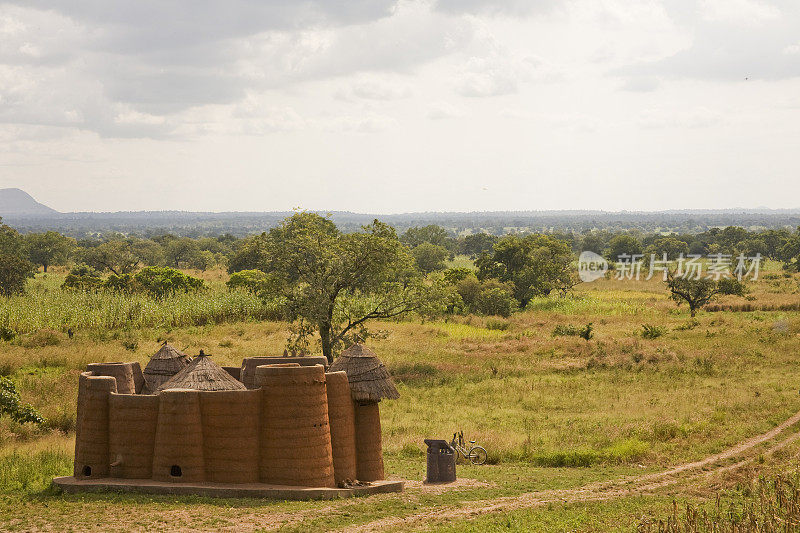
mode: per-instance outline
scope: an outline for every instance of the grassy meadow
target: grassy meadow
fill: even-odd
[[[750,437],[767,431],[800,410],[800,311],[800,278],[770,265],[746,297],[725,297],[695,319],[669,299],[662,282],[602,280],[578,286],[569,298],[540,298],[510,318],[468,316],[436,321],[411,320],[371,324],[388,335],[369,343],[394,375],[402,398],[381,404],[386,465],[389,475],[419,481],[425,476],[424,437],[448,438],[458,429],[487,448],[490,464],[480,467],[459,464],[458,476],[474,481],[450,490],[433,490],[412,482],[406,492],[338,502],[276,502],[126,495],[60,495],[48,486],[52,477],[71,473],[78,374],[89,361],[147,361],[164,339],[194,355],[202,348],[221,364],[239,364],[243,357],[283,353],[289,325],[270,319],[275,315],[247,292],[227,292],[224,272],[202,273],[210,288],[202,293],[155,301],[145,297],[70,294],[58,290],[64,274],[57,271],[31,279],[26,296],[0,299],[0,324],[22,332],[14,339],[0,342],[0,374],[12,377],[24,401],[33,404],[48,420],[41,429],[0,418],[0,530],[64,529],[83,530],[111,528],[139,530],[212,529],[311,531],[341,528],[535,491],[570,489],[589,483],[652,472],[719,452]],[[660,492],[599,502],[552,504],[543,507],[494,513],[444,522],[432,517],[425,527],[445,531],[549,530],[632,531],[671,516],[688,503],[705,508],[719,494],[732,505],[748,497],[747,487],[753,478],[796,468],[798,447],[794,442],[738,471]],[[589,341],[570,333],[591,324],[593,336]],[[390,523],[383,530],[420,528]]]

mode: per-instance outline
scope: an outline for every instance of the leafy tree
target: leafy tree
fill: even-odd
[[[475,258],[484,253],[491,253],[494,245],[497,241],[499,237],[481,232],[465,236],[459,243],[459,252],[472,258]]]
[[[32,406],[23,404],[13,381],[9,378],[0,376],[0,415],[6,415],[19,424],[28,423],[42,424],[45,420]]]
[[[48,231],[45,233],[34,233],[27,235],[25,239],[30,261],[38,265],[42,265],[45,273],[49,266],[53,264],[65,264],[76,243],[73,239],[66,237],[55,231]]]
[[[518,304],[509,291],[503,288],[495,287],[481,291],[477,298],[475,305],[475,309],[479,312],[486,315],[499,315],[505,317],[509,317],[518,308]]]
[[[697,278],[682,276],[676,276],[674,270],[667,273],[667,286],[673,300],[680,305],[683,301],[689,305],[691,317],[695,317],[697,311],[721,294],[743,295],[745,291],[745,285],[733,278],[723,278],[718,281],[705,277]]]
[[[665,253],[667,256],[668,260],[677,260],[681,254],[687,255],[689,251],[689,248],[686,242],[677,239],[673,237],[663,237],[655,240],[646,250],[645,255],[649,258],[650,255],[655,255],[656,259],[659,260],[663,258]]]
[[[399,239],[409,247],[414,248],[424,243],[428,243],[446,248],[448,245],[448,234],[445,229],[434,224],[421,227],[410,227]]]
[[[446,260],[449,254],[446,248],[426,242],[425,242],[413,248],[412,253],[415,260],[417,267],[422,271],[426,273],[444,269]]]
[[[171,240],[164,245],[164,256],[168,263],[176,268],[182,267],[204,269],[206,264],[200,248],[198,244],[195,240],[188,238],[180,238]]]
[[[470,269],[465,267],[456,267],[454,268],[449,268],[443,272],[443,278],[445,282],[454,285],[469,276],[474,276],[474,272]]]
[[[244,242],[229,260],[228,272],[233,273],[244,270],[249,270],[258,269],[267,264],[268,260],[268,251],[269,239],[266,233],[247,238]]]
[[[35,266],[27,260],[15,255],[2,254],[0,257],[0,295],[6,296],[23,293],[25,289],[25,283],[27,279],[34,277]]]
[[[495,244],[493,255],[484,254],[477,261],[479,279],[495,278],[503,282],[510,282],[514,288],[514,295],[523,309],[533,297],[550,294],[554,290],[565,292],[571,289],[576,283],[576,273],[572,267],[573,255],[568,245],[564,242],[545,235],[531,235],[523,237],[511,235],[502,238]]]
[[[295,213],[260,239],[251,241],[259,253],[248,253],[249,257],[262,257],[258,268],[270,275],[270,288],[263,293],[266,298],[281,298],[285,301],[288,318],[296,322],[290,342],[301,348],[315,331],[319,333],[323,354],[331,361],[342,344],[364,339],[372,334],[365,327],[369,320],[395,318],[414,311],[424,312],[437,301],[437,285],[425,281],[414,266],[413,258],[397,237],[393,228],[376,220],[358,232],[344,234],[328,219],[312,213]]]
[[[779,254],[780,260],[784,262],[784,268],[796,271],[800,271],[800,227],[798,227],[795,233],[790,236],[782,247]]]
[[[581,240],[580,247],[580,251],[591,251],[601,255],[606,245],[608,237],[607,232],[591,231],[584,234]]]
[[[644,253],[643,252],[642,246],[638,239],[630,235],[623,234],[614,236],[609,242],[605,255],[609,261],[617,261],[620,256],[627,255],[631,256]]]
[[[2,218],[0,218],[0,295],[10,295],[24,292],[26,279],[34,276],[35,266],[24,258],[24,247],[22,238],[16,230],[2,223]]]
[[[96,247],[85,250],[83,256],[84,263],[98,270],[108,270],[118,276],[135,271],[141,261],[140,257],[136,254],[130,242],[115,239],[104,242]]]
[[[24,256],[24,241],[17,231],[13,228],[3,223],[2,222],[2,217],[0,217],[0,255],[8,255],[22,257]]]

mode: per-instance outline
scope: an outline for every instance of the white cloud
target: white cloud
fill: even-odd
[[[434,120],[440,120],[456,118],[460,117],[464,115],[463,111],[458,107],[443,101],[431,103],[427,113],[427,118]]]
[[[702,17],[706,20],[745,26],[756,26],[765,22],[780,18],[782,12],[776,6],[755,0],[700,0],[699,9]]]

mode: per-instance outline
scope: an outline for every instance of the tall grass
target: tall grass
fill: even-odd
[[[30,453],[16,451],[0,456],[0,492],[36,492],[46,489],[51,483],[53,477],[58,476],[69,475],[72,469],[72,458],[66,451],[54,449],[48,449]]]
[[[0,298],[0,324],[10,328],[20,334],[32,332],[45,328],[58,330],[68,328],[101,330],[127,328],[166,327],[183,327],[213,323],[269,319],[276,317],[277,312],[267,306],[257,297],[248,292],[209,289],[196,293],[175,295],[162,300],[139,294],[127,295],[108,292],[87,293],[56,290],[29,290],[26,295]]]
[[[666,519],[653,520],[649,519],[639,524],[639,531],[664,533],[703,532],[744,532],[765,533],[798,531],[800,527],[800,477],[796,473],[786,476],[778,475],[771,479],[761,478],[743,491],[741,502],[724,505],[719,492],[713,506],[709,509],[702,506],[687,504],[685,510],[680,512],[677,503],[673,502],[671,512]]]

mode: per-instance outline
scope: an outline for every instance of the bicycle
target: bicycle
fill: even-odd
[[[465,459],[470,461],[473,465],[483,465],[487,459],[487,451],[481,446],[475,446],[476,441],[474,440],[469,441],[471,447],[467,450],[463,435],[463,431],[459,431],[458,433],[454,433],[450,445],[455,451],[457,460],[459,454]]]

